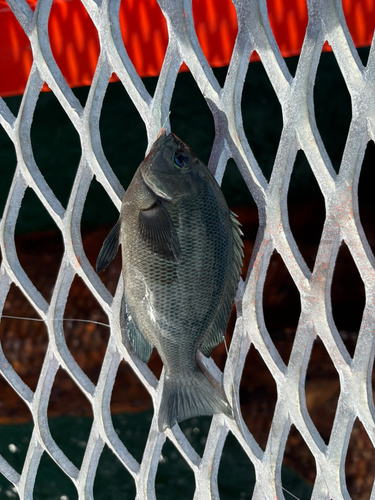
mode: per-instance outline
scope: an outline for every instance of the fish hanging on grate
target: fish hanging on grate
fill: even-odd
[[[224,341],[226,328],[238,285],[243,255],[240,225],[228,207],[219,185],[202,162],[185,143],[172,133],[167,136],[164,129],[137,170],[123,198],[120,218],[105,240],[96,263],[97,272],[104,270],[116,255],[120,243],[122,248],[122,264],[124,284],[124,306],[126,330],[130,342],[138,356],[147,363],[155,346],[164,364],[165,374],[158,424],[161,432],[178,422],[194,416],[222,413],[233,418],[232,409],[223,391],[214,387],[197,365],[196,358],[198,349],[208,358],[216,346]]]

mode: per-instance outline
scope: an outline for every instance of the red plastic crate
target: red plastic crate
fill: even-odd
[[[88,14],[80,0],[54,0],[49,21],[49,33],[52,50],[57,63],[70,86],[73,87],[91,84],[100,49],[98,34]],[[156,0],[122,0],[120,10],[120,22],[124,44],[140,77],[154,76],[159,74],[168,40],[168,34],[166,22]],[[211,66],[216,67],[228,65],[237,33],[237,23],[235,10],[231,0],[193,0],[193,8],[196,31],[203,50]],[[30,43],[5,0],[0,0],[0,96],[9,96],[23,93],[32,63],[32,55]],[[284,57],[299,54],[303,41],[307,24],[307,9],[305,0],[268,0],[267,4],[271,26],[281,51]],[[357,47],[370,45],[375,25],[375,0],[343,0],[343,7],[350,32]],[[33,10],[36,4],[36,0],[29,0],[29,5]],[[329,50],[327,43],[323,50]]]

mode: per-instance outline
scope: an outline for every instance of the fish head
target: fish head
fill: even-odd
[[[158,138],[152,147],[149,154],[140,166],[142,177],[146,185],[159,197],[169,201],[174,202],[198,192],[202,188],[204,181],[209,174],[207,169],[201,160],[194,154],[190,148],[173,133],[167,135],[164,131]]]

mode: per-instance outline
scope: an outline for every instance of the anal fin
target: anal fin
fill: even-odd
[[[131,345],[138,356],[143,362],[148,363],[150,357],[153,349],[153,347],[138,328],[132,318],[130,314],[127,313],[125,300],[123,299],[121,311],[121,315],[125,316],[123,325],[125,333],[129,340]]]

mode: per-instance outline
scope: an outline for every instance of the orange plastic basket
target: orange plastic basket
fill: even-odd
[[[100,49],[97,31],[80,0],[54,0],[51,11],[49,23],[49,33],[53,55],[68,83],[72,87],[91,84]],[[139,75],[143,77],[159,75],[168,40],[168,34],[166,22],[156,0],[122,0],[120,10],[120,22],[124,44]],[[193,0],[193,8],[196,31],[203,50],[211,66],[216,67],[228,65],[237,33],[237,23],[235,10],[231,0]],[[4,0],[0,0],[0,96],[9,96],[23,93],[32,63],[32,53],[29,41],[7,4]],[[307,13],[306,0],[267,0],[271,26],[281,51],[284,57],[300,54],[307,24]],[[349,30],[357,47],[370,45],[375,25],[375,0],[343,0],[343,6]],[[29,0],[30,8],[35,9],[36,0]],[[324,50],[330,50],[326,43]]]

